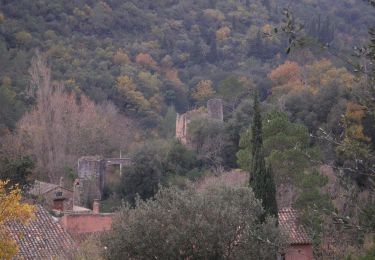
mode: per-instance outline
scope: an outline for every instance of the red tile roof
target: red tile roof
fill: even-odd
[[[279,224],[280,228],[288,237],[288,242],[292,245],[311,244],[312,242],[306,231],[302,225],[298,223],[298,215],[297,211],[291,208],[282,208],[284,209],[280,209],[278,214],[279,218]]]
[[[38,205],[34,218],[28,224],[23,224],[17,221],[7,223],[6,226],[8,230],[17,243],[19,251],[15,258],[16,259],[50,259],[54,258],[67,256],[69,252],[72,252],[75,247],[75,245],[72,239],[68,233],[64,231],[60,225],[42,206]]]

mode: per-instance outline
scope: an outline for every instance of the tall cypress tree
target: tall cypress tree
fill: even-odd
[[[216,36],[214,32],[211,32],[210,35],[210,51],[207,58],[210,63],[212,63],[216,62],[217,58],[217,41]]]
[[[263,145],[262,130],[262,120],[260,110],[259,97],[257,93],[254,96],[253,114],[252,131],[252,138],[251,142],[252,146],[252,155],[253,159],[257,150],[261,149]]]
[[[252,155],[250,179],[250,185],[253,189],[254,193],[257,198],[262,200],[262,204],[265,211],[266,215],[272,215],[276,217],[278,212],[276,200],[276,191],[275,184],[273,180],[273,175],[271,166],[266,166],[263,150],[262,125],[262,121],[259,104],[259,99],[258,94],[255,94],[254,101],[254,112],[252,128],[252,142],[251,140],[252,148]]]

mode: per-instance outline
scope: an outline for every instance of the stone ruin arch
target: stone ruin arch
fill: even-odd
[[[105,158],[101,156],[85,156],[78,159],[77,166],[78,177],[74,184],[74,188],[75,204],[79,206],[84,206],[85,203],[94,199],[102,199],[106,181],[107,167],[113,165],[120,165],[120,175],[121,173],[122,166],[128,166],[132,165],[132,159],[127,157],[125,158]]]

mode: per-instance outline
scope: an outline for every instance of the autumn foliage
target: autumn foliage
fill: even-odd
[[[216,39],[220,41],[222,41],[229,37],[229,36],[231,32],[230,28],[227,26],[223,26],[225,27],[222,27],[216,31]]]
[[[118,50],[117,50],[113,57],[113,61],[115,64],[119,64],[122,65],[126,64],[130,62],[130,58],[129,58],[128,54],[121,49],[120,49]]]
[[[215,92],[213,89],[213,82],[210,80],[203,80],[199,81],[193,94],[193,98],[199,103],[202,103],[211,97],[212,97]]]
[[[285,63],[279,66],[270,73],[269,77],[274,84],[273,88],[272,93],[280,95],[289,93],[291,91],[297,91],[302,89],[301,72],[301,68],[296,62],[286,61]]]
[[[21,202],[22,197],[20,188],[18,186],[12,187],[7,187],[9,181],[0,180],[0,259],[11,259],[17,254],[18,250],[16,242],[10,236],[6,230],[5,226],[8,221],[19,221],[25,223],[32,218],[35,210],[34,206]]]
[[[157,62],[152,58],[150,54],[146,53],[141,53],[136,56],[136,63],[140,64],[142,66],[154,69],[158,68],[157,67]]]
[[[125,100],[127,108],[130,111],[144,112],[150,109],[150,105],[149,101],[145,99],[145,98],[141,92],[137,90],[137,87],[133,81],[133,79],[128,76],[120,76],[117,80],[117,88],[123,99]]]
[[[346,130],[346,134],[350,137],[355,139],[355,140],[368,142],[371,141],[369,137],[365,136],[364,132],[364,128],[362,124],[362,121],[365,115],[365,107],[359,104],[352,102],[348,102],[346,107],[345,120],[346,125],[347,123]]]

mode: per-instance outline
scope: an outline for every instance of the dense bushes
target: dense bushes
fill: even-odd
[[[281,237],[273,219],[267,219],[263,224],[258,220],[263,213],[260,201],[256,200],[251,189],[244,187],[233,188],[224,187],[210,187],[200,192],[190,188],[183,191],[172,188],[160,190],[153,200],[143,201],[137,201],[135,208],[124,206],[113,226],[113,230],[106,235],[102,242],[106,247],[104,254],[107,259],[272,259],[276,257],[277,249],[281,244]]]

